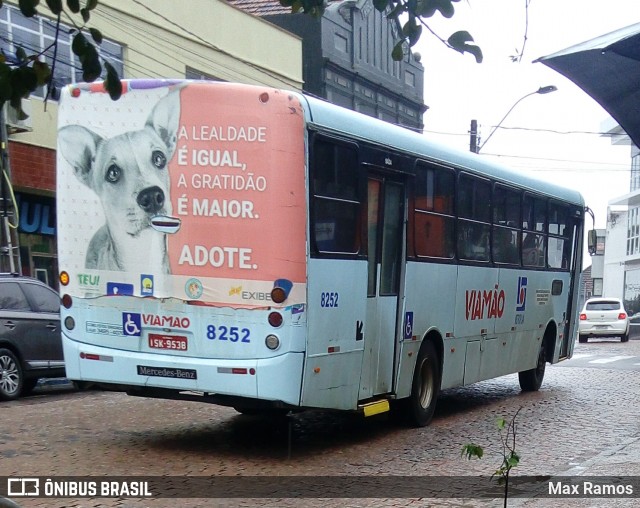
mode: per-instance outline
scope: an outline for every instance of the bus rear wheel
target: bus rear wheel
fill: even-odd
[[[536,367],[526,371],[519,372],[519,383],[522,391],[538,391],[543,382],[546,365],[546,354],[544,340],[540,346],[538,358]]]
[[[411,424],[418,427],[422,427],[426,426],[431,422],[435,409],[440,388],[440,384],[441,372],[439,358],[434,344],[430,341],[427,341],[422,344],[415,367],[412,385],[412,392],[407,404],[407,415]]]

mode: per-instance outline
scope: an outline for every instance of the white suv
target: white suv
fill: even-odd
[[[622,342],[627,342],[629,339],[629,317],[621,300],[617,298],[610,298],[600,297],[587,300],[579,317],[579,342],[583,343],[587,342],[589,337],[610,337],[615,336],[620,337]]]

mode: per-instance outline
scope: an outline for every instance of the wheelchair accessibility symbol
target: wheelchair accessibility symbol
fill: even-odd
[[[413,336],[413,312],[406,312],[405,314],[404,333],[404,339],[407,340],[411,340]]]
[[[141,315],[137,313],[123,313],[122,318],[123,328],[123,332],[125,336],[141,336]]]

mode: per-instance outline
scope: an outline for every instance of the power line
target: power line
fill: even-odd
[[[607,162],[593,161],[589,161],[570,159],[551,158],[530,156],[517,155],[490,153],[485,154],[486,155],[509,158],[531,160],[536,160],[556,162],[567,162],[579,164],[586,164],[604,166],[610,166],[623,167],[629,170],[630,166],[626,164]]]

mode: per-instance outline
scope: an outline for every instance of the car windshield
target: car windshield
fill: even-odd
[[[612,301],[601,301],[597,302],[588,302],[586,305],[586,310],[604,311],[613,310],[619,310],[621,306],[620,302]]]

